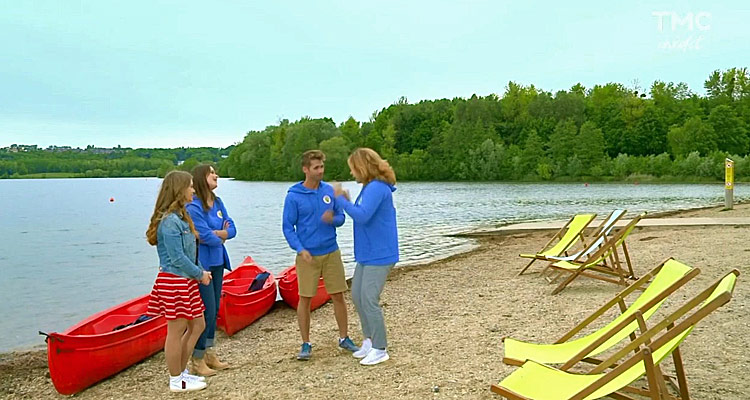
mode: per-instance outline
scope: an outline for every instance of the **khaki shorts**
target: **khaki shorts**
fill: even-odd
[[[314,297],[317,292],[319,278],[322,276],[324,280],[326,289],[329,294],[341,293],[348,289],[345,277],[345,273],[340,250],[335,251],[324,255],[317,256],[313,256],[312,264],[306,263],[299,254],[296,257],[296,267],[298,278],[298,285],[299,295],[303,297]]]

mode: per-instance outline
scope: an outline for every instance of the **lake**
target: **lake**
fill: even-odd
[[[157,271],[158,260],[155,248],[146,243],[145,233],[161,180],[154,178],[0,180],[0,230],[2,237],[0,244],[0,302],[7,311],[0,326],[0,352],[43,345],[43,340],[36,331],[61,331],[91,314],[150,291]],[[471,249],[475,243],[469,239],[444,236],[477,228],[488,228],[514,222],[566,218],[577,212],[594,212],[605,215],[615,208],[627,208],[630,214],[643,211],[661,211],[723,204],[723,184],[660,184],[656,185],[608,184],[448,183],[398,183],[394,198],[397,209],[402,265],[426,262]],[[290,182],[249,182],[221,179],[216,193],[222,198],[237,226],[238,236],[226,243],[232,263],[237,266],[246,255],[250,256],[276,274],[294,262],[294,253],[286,244],[281,231],[281,216],[284,197]],[[353,270],[351,219],[339,230],[339,242],[349,276]],[[740,185],[735,190],[736,200],[749,198],[750,190]],[[356,183],[343,184],[356,196],[360,189]]]

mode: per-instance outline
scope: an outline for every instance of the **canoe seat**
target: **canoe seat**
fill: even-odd
[[[241,278],[237,279],[232,279],[224,281],[222,290],[234,294],[242,294],[247,293],[247,289],[253,283],[253,278]]]
[[[112,314],[114,315],[109,315],[91,324],[91,330],[93,331],[87,334],[95,334],[111,332],[118,326],[129,324],[135,321],[140,315],[124,314]]]

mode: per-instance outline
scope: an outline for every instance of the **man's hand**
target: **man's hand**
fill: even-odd
[[[302,259],[304,262],[310,264],[311,262],[312,264],[313,258],[309,251],[306,250],[302,250],[299,254]]]
[[[322,218],[321,218],[323,222],[330,224],[332,223],[334,214],[332,210],[328,210],[323,213]]]

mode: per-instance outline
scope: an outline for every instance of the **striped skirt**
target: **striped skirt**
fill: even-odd
[[[197,281],[169,273],[159,272],[153,287],[150,297],[147,310],[147,314],[152,315],[164,315],[167,320],[172,320],[180,318],[191,319],[202,317],[205,308],[200,296]]]

